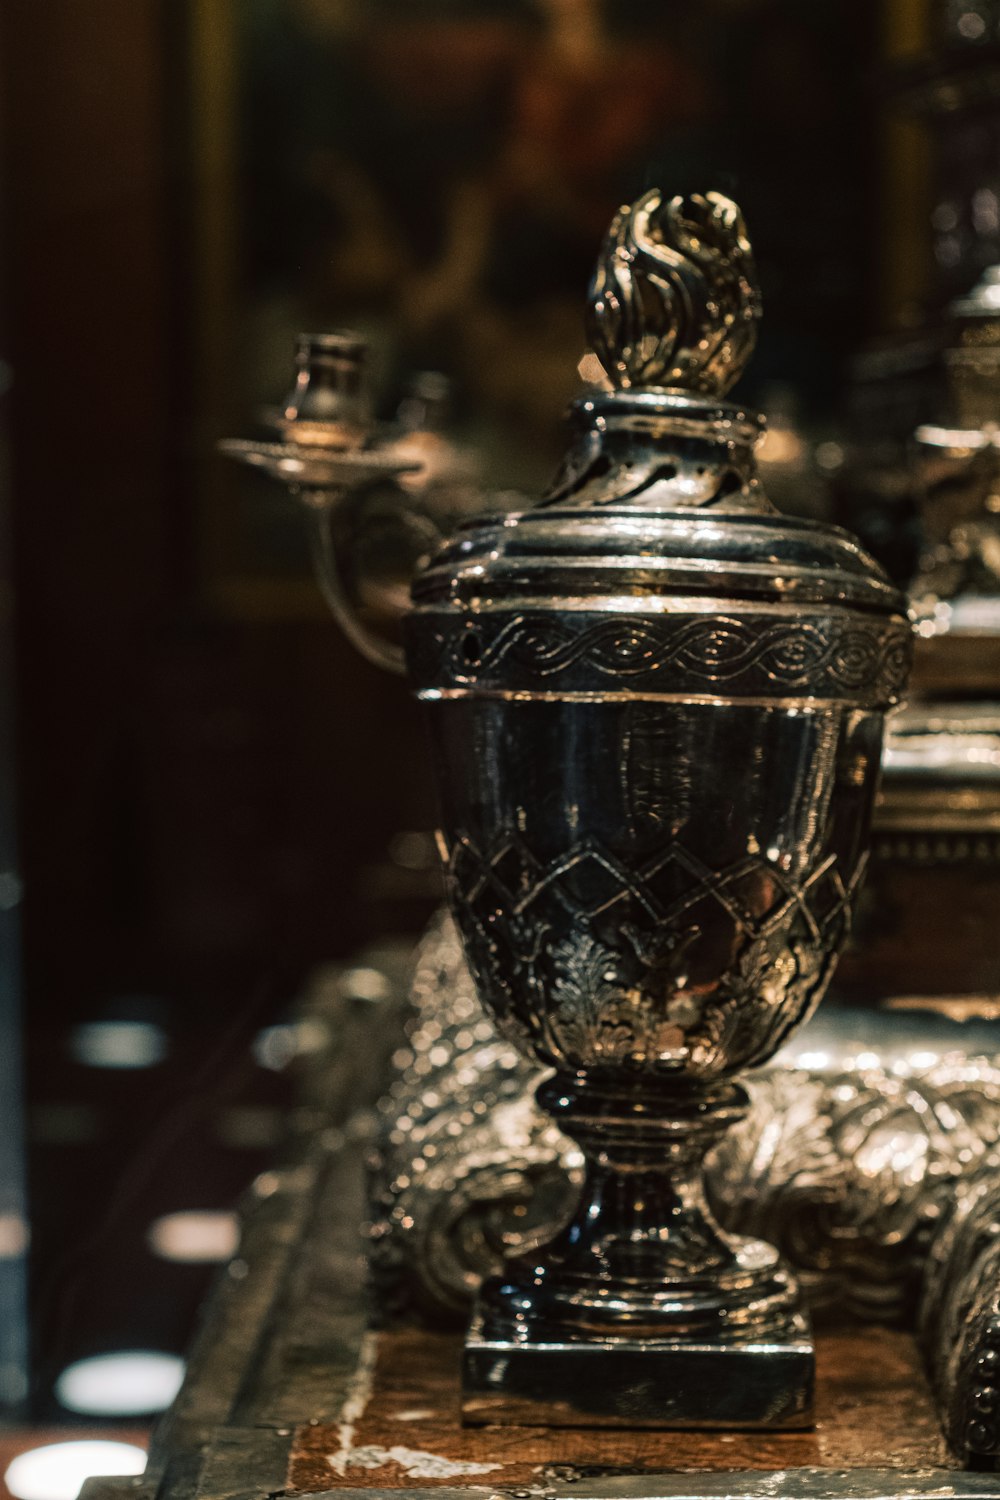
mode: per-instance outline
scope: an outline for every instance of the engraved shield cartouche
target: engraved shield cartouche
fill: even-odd
[[[612,388],[575,403],[569,452],[550,493],[534,511],[477,521],[459,532],[416,581],[406,631],[409,673],[426,707],[439,788],[449,898],[481,996],[508,1038],[554,1071],[538,1092],[541,1105],[583,1149],[588,1166],[578,1215],[551,1245],[484,1284],[466,1349],[464,1411],[467,1422],[794,1428],[810,1422],[813,1348],[793,1278],[769,1244],[723,1234],[704,1205],[702,1156],[746,1107],[735,1073],[769,1058],[820,1001],[849,928],[852,902],[863,874],[886,708],[897,700],[909,668],[910,634],[901,597],[848,534],[779,516],[761,490],[753,457],[761,419],[724,397],[752,351],[759,308],[751,251],[737,206],[718,195],[666,201],[654,191],[614,218],[591,290],[588,328]]]

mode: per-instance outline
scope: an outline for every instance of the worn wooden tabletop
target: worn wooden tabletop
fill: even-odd
[[[817,1424],[812,1432],[774,1434],[518,1428],[461,1428],[458,1410],[461,1338],[412,1329],[383,1332],[372,1341],[373,1369],[346,1421],[301,1425],[296,1431],[288,1473],[289,1490],[308,1493],[369,1483],[386,1488],[452,1485],[461,1480],[508,1487],[530,1487],[545,1479],[598,1469],[603,1473],[658,1473],[677,1468],[783,1470],[793,1468],[948,1467],[949,1460],[913,1340],[909,1335],[884,1329],[850,1328],[826,1333],[817,1342]]]

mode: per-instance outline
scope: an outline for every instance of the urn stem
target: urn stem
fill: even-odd
[[[605,1088],[594,1077],[554,1075],[538,1086],[538,1103],[585,1152],[586,1170],[579,1205],[569,1224],[547,1248],[543,1266],[521,1261],[483,1290],[486,1337],[515,1337],[529,1328],[549,1339],[620,1336],[668,1339],[703,1337],[734,1343],[777,1333],[798,1313],[795,1284],[770,1248],[724,1234],[706,1203],[702,1179],[704,1157],[726,1130],[746,1113],[748,1097],[739,1085],[661,1093]]]
[[[677,1275],[685,1279],[737,1264],[737,1249],[716,1223],[706,1201],[703,1183],[704,1157],[717,1141],[749,1108],[746,1092],[734,1084],[704,1095],[603,1094],[598,1087],[566,1083],[557,1076],[540,1084],[537,1097],[541,1106],[583,1150],[587,1166],[579,1207],[570,1224],[550,1248],[552,1258],[584,1274],[639,1284],[647,1281],[654,1292]]]
[[[702,1186],[703,1156],[748,1107],[746,1092],[737,1085],[653,1092],[605,1085],[595,1074],[555,1075],[538,1086],[539,1105],[584,1149],[586,1168],[580,1200],[569,1225],[538,1256],[511,1261],[503,1273],[484,1283],[466,1347],[464,1417],[467,1422],[514,1421],[563,1425],[595,1421],[614,1425],[800,1427],[811,1421],[812,1352],[795,1282],[771,1245],[723,1233],[711,1215]]]

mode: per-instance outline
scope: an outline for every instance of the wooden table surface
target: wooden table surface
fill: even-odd
[[[367,1396],[348,1404],[347,1420],[298,1427],[289,1463],[288,1488],[296,1494],[371,1485],[381,1488],[454,1486],[456,1481],[527,1487],[568,1472],[635,1473],[688,1469],[898,1468],[945,1467],[950,1463],[914,1342],[909,1335],[884,1329],[850,1328],[825,1333],[817,1342],[817,1422],[814,1431],[774,1434],[522,1428],[461,1428],[458,1411],[461,1338],[414,1328],[384,1332],[373,1339],[374,1367]]]
[[[817,1331],[817,1425],[811,1432],[777,1434],[461,1427],[458,1412],[461,1335],[410,1326],[374,1332],[369,1324],[362,1226],[366,1215],[365,1160],[372,1132],[371,1100],[382,1085],[397,1035],[383,1012],[342,1017],[330,1094],[314,1092],[308,1109],[300,1111],[286,1163],[258,1182],[237,1260],[220,1276],[178,1400],[155,1434],[145,1479],[91,1483],[83,1500],[271,1500],[275,1497],[329,1494],[332,1500],[360,1500],[433,1488],[446,1500],[814,1500],[1000,1500],[1000,1476],[961,1473],[945,1449],[915,1343],[905,1332],[844,1324]]]

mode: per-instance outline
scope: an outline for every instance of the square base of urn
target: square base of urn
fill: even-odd
[[[810,1338],[745,1345],[658,1343],[647,1341],[603,1343],[533,1343],[484,1339],[478,1323],[473,1324],[466,1339],[463,1366],[462,1419],[464,1426],[495,1425],[685,1429],[802,1430],[813,1425],[814,1353]]]

